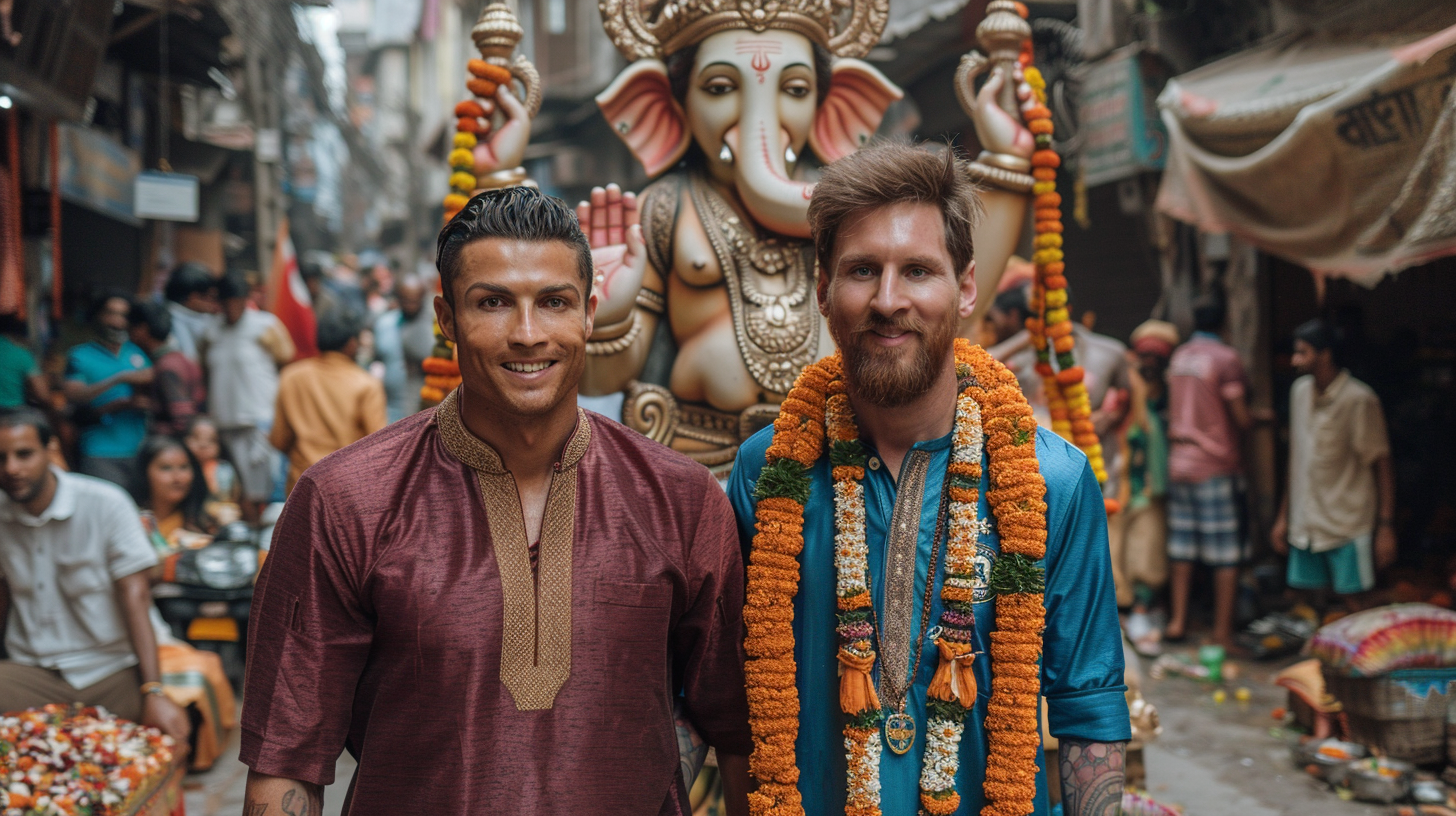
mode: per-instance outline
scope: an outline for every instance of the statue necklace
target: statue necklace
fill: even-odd
[[[919,670],[924,652],[922,644],[927,637],[933,643],[939,635],[939,627],[927,632],[933,604],[933,591],[947,515],[949,473],[942,487],[918,629],[919,639],[916,644],[914,664],[905,680],[888,676],[882,671],[880,680],[891,710],[884,720],[884,737],[886,745],[897,755],[904,755],[913,747],[917,732],[917,725],[914,717],[906,713],[908,696]],[[882,631],[874,605],[870,603],[871,619],[880,655],[885,653]],[[866,587],[870,587],[870,575],[866,572]],[[887,571],[889,557],[886,551]]]

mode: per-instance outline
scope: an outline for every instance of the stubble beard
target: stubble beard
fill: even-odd
[[[850,390],[855,396],[881,408],[902,407],[927,393],[935,383],[954,343],[956,328],[955,321],[946,321],[940,325],[931,325],[913,316],[894,320],[871,310],[852,328],[847,330],[832,319],[829,323],[831,335],[842,353],[846,380]],[[914,351],[907,356],[903,349],[866,347],[863,339],[876,329],[889,329],[915,333],[918,338]]]

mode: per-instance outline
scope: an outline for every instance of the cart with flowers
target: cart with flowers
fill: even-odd
[[[55,704],[0,716],[0,816],[185,816],[180,784],[185,773],[185,750],[179,750],[172,739],[153,728],[123,720],[98,707],[81,707]]]

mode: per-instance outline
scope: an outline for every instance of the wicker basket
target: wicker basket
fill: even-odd
[[[1397,720],[1372,718],[1348,712],[1347,723],[1350,740],[1368,747],[1372,752],[1422,765],[1440,763],[1446,759],[1446,725],[1444,718],[1438,719]]]
[[[1403,669],[1372,677],[1351,677],[1327,669],[1323,672],[1327,691],[1342,703],[1345,712],[1371,719],[1388,720],[1447,720],[1447,706],[1456,695],[1456,668],[1432,668],[1428,669]]]

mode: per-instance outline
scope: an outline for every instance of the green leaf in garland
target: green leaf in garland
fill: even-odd
[[[941,718],[952,722],[962,722],[968,710],[957,701],[946,701],[935,698],[927,698],[927,719]]]
[[[1013,445],[1019,446],[1027,443],[1032,438],[1032,429],[1021,428],[1021,418],[1017,417],[1012,419],[1012,424],[1013,432],[1012,439]]]
[[[755,498],[761,500],[767,498],[787,498],[802,505],[807,503],[810,493],[810,481],[804,466],[795,460],[784,458],[768,464],[764,467],[756,484],[754,494]]]
[[[1043,593],[1045,589],[1044,571],[1035,561],[1024,555],[1003,553],[994,562],[988,582],[989,589],[997,595]]]
[[[867,456],[859,440],[836,440],[831,443],[830,450],[830,457],[831,465],[835,467],[847,466],[854,467],[862,467],[866,464]]]
[[[849,727],[857,729],[873,729],[878,728],[883,719],[883,711],[879,709],[863,712],[849,717]]]

